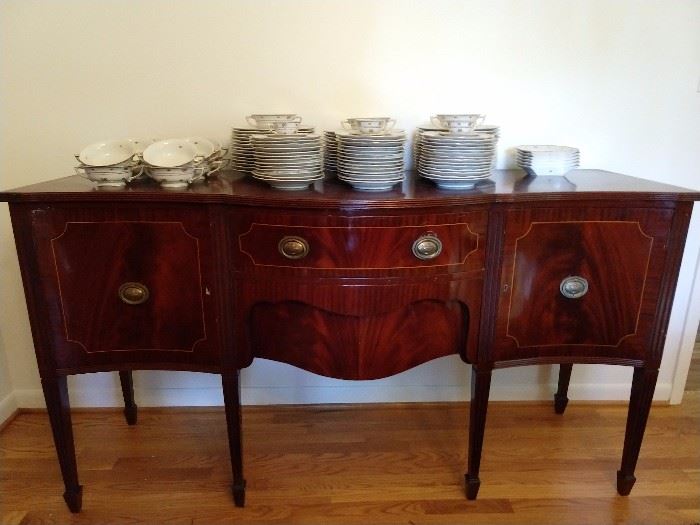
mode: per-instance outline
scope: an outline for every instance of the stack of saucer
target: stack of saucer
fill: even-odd
[[[324,131],[324,166],[327,171],[336,172],[337,170],[337,144],[336,133],[333,131]]]
[[[254,165],[252,172],[254,178],[264,181],[274,188],[285,190],[303,190],[315,181],[323,178],[321,155],[321,139],[319,135],[306,133],[290,132],[287,128],[281,128],[268,134],[254,134],[250,136],[253,151]]]
[[[257,114],[246,117],[246,121],[251,125],[244,127],[233,127],[231,137],[231,150],[230,154],[231,162],[231,168],[238,171],[251,172],[254,167],[254,158],[251,140],[251,136],[255,134],[268,134],[272,133],[271,128],[275,123],[294,122],[302,120],[295,114]],[[305,126],[298,126],[297,133],[313,133],[315,127]]]
[[[447,131],[429,131],[423,133],[421,143],[421,153],[418,165],[418,172],[422,176],[433,181],[439,187],[445,189],[471,189],[478,180],[490,177],[496,139],[492,134],[474,132],[454,133]]]
[[[363,191],[386,191],[404,180],[404,147],[406,136],[404,130],[393,130],[394,120],[388,117],[349,118],[341,123],[345,129],[336,132],[338,178],[348,183],[356,189]]]
[[[530,175],[563,175],[569,171],[578,167],[580,154],[577,148],[565,146],[547,145],[528,145],[516,147],[516,157],[517,165],[522,168]]]

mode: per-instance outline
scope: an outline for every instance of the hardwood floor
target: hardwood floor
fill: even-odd
[[[71,516],[64,504],[58,467],[45,412],[21,413],[0,435],[0,515],[2,524],[139,523],[186,524],[257,523],[550,524],[695,524],[700,522],[700,392],[690,392],[681,406],[653,406],[637,470],[637,482],[629,498],[616,495],[614,474],[619,466],[627,406],[570,403],[564,416],[556,415],[551,404],[493,403],[489,409],[478,501],[466,501],[463,490],[468,404],[416,404],[345,406],[281,406],[244,408],[244,454],[248,488],[245,509],[235,508],[228,488],[231,481],[223,409],[141,409],[137,426],[129,427],[118,410],[73,411],[80,480],[84,486],[83,513]]]

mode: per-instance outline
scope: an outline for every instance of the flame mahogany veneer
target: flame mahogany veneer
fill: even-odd
[[[479,489],[479,469],[492,369],[502,367],[547,363],[561,364],[555,411],[564,413],[572,363],[600,363],[635,367],[618,489],[623,496],[629,493],[653,394],[693,201],[700,199],[697,192],[598,170],[577,170],[566,177],[527,178],[521,171],[502,171],[468,191],[441,191],[410,173],[403,185],[385,193],[358,193],[330,177],[301,192],[276,191],[234,172],[184,190],[164,190],[148,180],[118,190],[99,190],[80,177],[68,177],[2,193],[10,208],[38,364],[65,487],[64,497],[71,511],[80,511],[82,490],[78,480],[66,382],[67,374],[119,370],[128,424],[137,423],[131,369],[193,370],[221,374],[229,433],[235,503],[244,504],[239,373],[257,356],[283,362],[326,376],[347,379],[375,379],[395,374],[436,358],[456,354],[473,367],[466,496],[474,500]]]

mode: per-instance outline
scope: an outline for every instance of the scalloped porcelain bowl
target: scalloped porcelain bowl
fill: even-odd
[[[130,161],[134,154],[133,146],[126,140],[110,140],[108,141],[97,142],[87,146],[77,155],[77,159],[83,164],[87,166],[113,166]]]
[[[170,168],[181,167],[202,159],[203,156],[199,153],[198,148],[193,144],[184,139],[168,139],[160,141],[154,143],[145,148],[143,152],[143,158],[145,162],[152,166]]]

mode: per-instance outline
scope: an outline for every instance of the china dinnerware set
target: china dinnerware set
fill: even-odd
[[[324,177],[324,170],[337,172],[339,179],[362,191],[386,191],[404,180],[404,150],[406,135],[404,131],[393,129],[396,120],[386,117],[349,118],[341,122],[342,129],[324,132],[323,137],[314,133],[314,126],[301,126],[302,118],[296,114],[253,114],[245,118],[250,127],[233,127],[231,144],[231,166],[234,170],[252,173],[253,177],[277,189],[301,190]],[[81,163],[75,168],[77,173],[97,183],[97,187],[121,187],[144,174],[157,181],[165,188],[181,188],[212,175],[224,167],[226,150],[215,141],[200,136],[163,140],[143,139],[110,140],[91,144],[74,157]],[[495,153],[500,131],[497,125],[484,124],[484,114],[439,114],[431,117],[432,126],[419,127],[415,133],[414,154],[419,175],[434,182],[440,189],[472,189],[479,180],[488,178],[495,163]],[[567,146],[527,145],[516,147],[516,164],[531,175],[562,175],[579,166],[579,149]]]
[[[423,131],[421,135],[419,160],[417,165],[419,174],[423,177],[433,181],[440,189],[469,189],[474,187],[478,181],[490,177],[497,138],[497,133],[477,132],[476,127],[483,122],[485,116],[478,114],[444,114],[431,117],[432,122],[439,124],[442,130],[438,131]]]
[[[405,131],[392,129],[395,121],[387,117],[350,118],[341,123],[345,129],[334,132],[337,143],[337,156],[336,161],[339,180],[345,181],[358,191],[386,191],[404,180],[404,147],[406,140]]]
[[[569,171],[578,167],[579,163],[580,154],[577,148],[567,146],[547,145],[528,145],[515,147],[517,165],[522,168],[530,175],[564,175]]]
[[[180,139],[153,140],[131,139],[105,141],[89,145],[76,156],[80,163],[76,168],[76,172],[97,183],[97,187],[121,187],[144,173],[167,188],[182,188],[197,180],[210,176],[222,168],[225,162],[222,158],[226,151],[217,143],[203,137],[188,137]]]
[[[314,132],[314,127],[301,126],[301,117],[295,114],[254,114],[246,117],[246,122],[250,125],[243,127],[233,127],[231,135],[231,168],[238,171],[251,173],[255,167],[255,160],[251,135],[271,134],[275,131],[279,134],[293,132],[299,134],[309,134]]]

